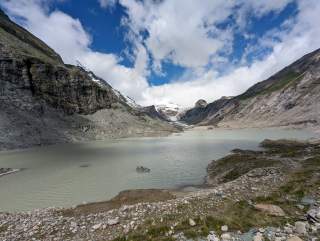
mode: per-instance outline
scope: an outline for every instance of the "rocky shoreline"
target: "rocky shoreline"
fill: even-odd
[[[51,208],[20,213],[0,213],[0,240],[6,241],[39,240],[93,240],[97,241],[108,240],[120,241],[129,240],[206,240],[210,241],[231,240],[258,241],[262,240],[291,241],[309,240],[316,241],[320,236],[320,142],[316,141],[308,142],[302,142],[281,140],[275,141],[266,140],[260,144],[264,149],[260,151],[242,150],[234,150],[233,153],[219,160],[214,161],[209,165],[206,188],[191,192],[171,190],[135,190],[123,192],[110,201],[88,204],[66,209]]]

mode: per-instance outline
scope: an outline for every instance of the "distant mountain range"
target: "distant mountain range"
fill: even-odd
[[[64,64],[60,56],[43,42],[21,27],[11,21],[5,13],[0,10],[0,149],[10,149],[66,142],[72,142],[101,139],[117,137],[155,135],[167,134],[178,130],[175,126],[146,114],[130,99],[111,87],[108,83],[83,67]]]
[[[257,83],[241,95],[233,97],[224,97],[209,104],[205,105],[198,105],[187,111],[181,116],[180,120],[189,124],[200,125],[212,125],[224,127],[257,127],[280,126],[301,126],[309,125],[314,126],[319,125],[320,121],[320,49],[308,54],[264,81]]]

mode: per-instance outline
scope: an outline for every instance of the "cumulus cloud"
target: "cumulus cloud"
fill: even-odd
[[[134,98],[138,103],[146,105],[171,102],[186,106],[192,106],[197,99],[203,98],[210,102],[220,97],[239,94],[255,83],[268,77],[301,56],[319,47],[320,34],[319,21],[320,5],[317,0],[296,0],[298,8],[298,14],[293,18],[288,19],[283,25],[264,34],[259,40],[256,47],[249,46],[246,50],[240,63],[230,63],[226,57],[233,52],[233,42],[236,33],[240,33],[247,38],[252,38],[251,33],[246,32],[252,16],[259,18],[271,12],[279,13],[285,6],[294,0],[271,0],[267,1],[245,0],[235,0],[231,1],[219,0],[204,0],[200,2],[191,0],[164,0],[160,1],[148,0],[118,0],[127,13],[122,20],[122,25],[128,28],[127,40],[130,44],[131,51],[130,55],[134,63],[131,68],[121,65],[119,57],[115,54],[92,51],[90,47],[92,41],[91,37],[82,25],[80,20],[72,17],[58,10],[49,11],[47,0],[7,0],[0,3],[12,17],[58,52],[67,63],[75,64],[79,61],[125,94]],[[161,86],[149,86],[147,79],[152,74],[164,75],[166,70],[161,67],[164,62],[184,67],[186,70],[181,77]],[[249,64],[246,60],[246,56],[266,47],[271,51],[265,56],[254,59]],[[109,7],[115,4],[117,0],[98,0],[101,7]],[[219,28],[219,24],[224,23],[230,16],[234,17],[234,22],[224,29]],[[227,70],[221,75],[219,68]]]
[[[277,0],[263,1],[249,0],[227,1],[201,1],[201,5],[195,1],[184,1],[180,0],[155,2],[151,1],[119,0],[122,5],[127,8],[128,16],[126,23],[131,30],[136,36],[147,31],[148,35],[142,41],[152,56],[155,64],[160,70],[162,61],[169,61],[175,64],[189,68],[182,77],[164,85],[150,87],[143,94],[144,104],[170,102],[178,103],[187,106],[192,106],[197,99],[202,98],[212,101],[224,95],[230,96],[239,94],[257,82],[263,80],[303,55],[319,47],[320,31],[318,26],[320,5],[316,0],[305,1],[301,0],[297,1],[298,13],[296,17],[289,19],[281,26],[266,33],[258,42],[256,46],[249,46],[246,50],[244,56],[258,52],[265,48],[270,50],[270,54],[260,56],[249,63],[245,59],[236,65],[227,62],[221,55],[225,50],[225,53],[232,52],[232,43],[235,32],[239,31],[250,38],[246,30],[252,16],[259,18],[271,12],[280,13],[293,0]],[[221,23],[232,15],[236,18],[235,24],[226,29],[217,29],[217,24]],[[219,61],[229,70],[221,77],[215,70]]]

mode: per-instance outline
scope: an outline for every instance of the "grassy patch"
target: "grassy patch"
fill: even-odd
[[[275,91],[279,90],[285,87],[299,79],[300,73],[292,72],[290,72],[288,73],[280,79],[263,91],[261,94],[266,94],[271,93]]]
[[[259,145],[262,147],[266,149],[266,154],[273,155],[278,155],[282,157],[299,157],[304,156],[308,154],[308,148],[315,148],[317,147],[313,145],[306,142],[300,142],[293,140],[282,140],[284,139],[276,140],[272,140],[266,139]]]
[[[7,231],[8,227],[7,225],[1,225],[0,228],[0,233],[3,232]]]
[[[268,159],[252,154],[243,154],[235,153],[237,154],[232,154],[216,161],[212,162],[209,167],[208,170],[209,177],[216,180],[218,183],[222,183],[227,182],[234,180],[252,170],[256,168],[268,167],[275,166],[279,166],[280,162],[276,160]]]
[[[271,83],[267,85],[262,82],[257,84],[257,85],[250,89],[246,92],[238,97],[241,100],[245,100],[260,95],[269,94],[287,87],[297,82],[302,78],[302,74],[295,72],[291,71],[284,74],[283,74]]]

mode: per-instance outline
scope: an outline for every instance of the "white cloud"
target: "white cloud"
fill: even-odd
[[[101,7],[105,8],[109,7],[113,7],[116,3],[118,1],[114,0],[98,0],[100,4]]]
[[[157,64],[165,60],[169,60],[178,65],[195,68],[207,65],[210,61],[211,57],[219,50],[226,45],[226,41],[230,41],[231,37],[228,31],[223,32],[217,29],[213,23],[219,20],[224,19],[230,14],[232,4],[225,4],[229,1],[219,0],[215,1],[207,0],[202,1],[201,4],[192,0],[162,1],[164,2],[149,1],[121,0],[120,3],[127,9],[128,17],[126,24],[137,36],[142,31],[147,31],[149,36],[144,42],[148,50]]]
[[[271,49],[271,53],[263,58],[254,60],[251,65],[242,60],[241,66],[235,66],[231,63],[226,63],[217,52],[223,50],[229,52],[235,30],[242,31],[247,37],[246,28],[250,21],[250,17],[255,16],[260,17],[272,12],[279,13],[291,0],[277,0],[263,1],[249,0],[227,1],[201,1],[201,5],[195,1],[165,1],[160,4],[154,4],[150,1],[120,0],[121,4],[127,8],[129,18],[126,22],[133,32],[138,35],[142,31],[146,31],[150,34],[144,41],[148,50],[152,55],[157,66],[161,66],[161,61],[169,61],[182,66],[189,67],[188,71],[179,79],[167,84],[148,88],[143,94],[145,104],[161,102],[172,102],[191,107],[197,99],[202,98],[212,101],[224,95],[238,95],[255,83],[267,78],[271,75],[303,55],[319,47],[320,37],[319,18],[320,6],[318,0],[298,0],[298,16],[293,20],[288,20],[284,27],[272,30],[260,39],[255,51],[267,46]],[[237,25],[230,28],[227,33],[215,29],[212,25],[224,21],[231,13],[236,15]],[[230,71],[226,75],[220,76],[214,71],[214,66],[205,72],[202,67],[210,63],[219,64],[220,59]],[[211,31],[218,31],[212,36],[206,33]],[[238,11],[234,12],[234,6],[238,6]],[[255,48],[250,47],[247,51],[251,51]],[[203,70],[199,72],[199,67]]]
[[[232,50],[232,42],[236,31],[243,31],[244,35],[251,38],[250,33],[246,33],[247,26],[250,22],[249,14],[257,16],[263,16],[271,11],[280,12],[291,0],[271,0],[267,1],[245,0],[234,0],[230,1],[220,0],[204,0],[200,2],[191,0],[138,1],[134,0],[118,0],[126,9],[128,17],[121,22],[130,29],[127,38],[131,44],[134,66],[130,68],[121,65],[117,55],[97,52],[90,49],[91,37],[85,30],[80,21],[58,10],[50,12],[47,6],[48,1],[42,0],[7,0],[0,3],[6,10],[29,30],[47,43],[59,53],[67,63],[76,64],[77,60],[92,70],[122,92],[134,98],[141,104],[150,104],[171,102],[186,106],[192,106],[197,99],[202,98],[212,101],[224,95],[234,95],[239,94],[258,81],[263,80],[301,56],[319,47],[320,37],[319,18],[320,6],[318,0],[297,0],[298,6],[298,16],[293,20],[288,20],[285,27],[276,29],[264,35],[259,41],[257,48],[267,46],[271,49],[271,53],[263,59],[255,60],[251,65],[242,60],[240,67],[228,62],[226,58],[220,55],[221,52],[228,53]],[[187,68],[186,72],[180,78],[160,86],[149,86],[147,78],[152,70],[160,74],[165,74],[162,66],[162,62],[170,62]],[[236,18],[236,25],[231,26],[225,31],[218,29],[215,24],[223,22],[232,13]],[[103,8],[115,4],[115,0],[104,1],[98,0]],[[227,69],[226,74],[220,76],[215,70],[217,66]],[[247,53],[256,49],[249,47]]]

